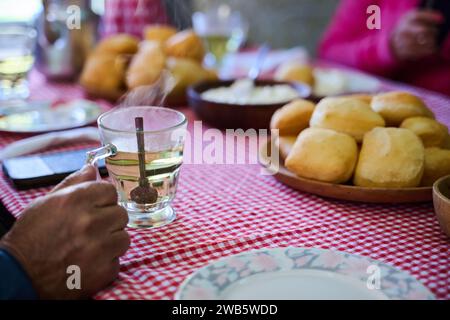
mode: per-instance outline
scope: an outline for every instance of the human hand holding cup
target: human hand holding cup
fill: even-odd
[[[185,116],[180,112],[167,108],[147,106],[123,107],[112,110],[101,115],[98,120],[98,124],[102,146],[87,153],[87,163],[94,164],[101,159],[105,159],[106,166],[110,177],[118,193],[118,203],[128,211],[130,227],[158,227],[170,223],[176,218],[176,214],[171,205],[176,193],[180,167],[182,163],[184,142],[187,123]],[[148,190],[156,191],[157,197],[142,197],[140,201],[133,194],[143,183],[142,170],[149,187]],[[135,123],[136,118],[143,118],[143,131],[137,134]],[[139,155],[138,139],[139,135],[143,137],[144,154]],[[145,165],[140,160],[145,160]]]

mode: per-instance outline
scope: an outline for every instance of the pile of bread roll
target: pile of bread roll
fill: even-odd
[[[217,78],[215,73],[202,67],[201,63],[205,52],[201,39],[191,30],[184,30],[179,32],[171,26],[161,25],[150,25],[144,29],[143,36],[144,40],[140,41],[137,37],[126,34],[119,34],[110,36],[100,41],[89,57],[84,66],[80,79],[80,83],[88,92],[108,97],[120,92],[155,83],[160,77],[165,69],[172,75],[175,84],[168,97],[169,102],[175,103],[182,102],[185,98],[185,91],[188,86],[203,80]]]
[[[293,101],[276,111],[272,118],[271,128],[279,130],[278,147],[288,169],[300,177],[331,183],[352,183],[359,187],[403,188],[423,186],[431,186],[439,177],[450,174],[450,139],[447,127],[436,120],[433,113],[421,99],[409,93],[396,91],[373,95],[353,95],[323,98],[316,106],[313,102],[300,99]]]

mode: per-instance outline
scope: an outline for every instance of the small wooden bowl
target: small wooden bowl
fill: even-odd
[[[435,212],[436,214],[442,230],[450,238],[450,175],[441,178],[434,183],[433,188],[433,200]]]
[[[220,80],[212,81],[202,82],[190,87],[187,93],[189,106],[194,110],[198,117],[215,127],[223,129],[246,129],[250,128],[259,129],[269,129],[271,117],[275,111],[290,101],[287,101],[282,103],[270,104],[245,105],[222,103],[208,101],[203,99],[200,95],[205,91],[214,88],[230,86],[235,80]],[[284,82],[269,80],[256,80],[254,84],[261,86],[266,86],[284,84],[290,85],[299,92],[299,98],[308,98],[311,93],[311,89],[308,85],[300,83]]]

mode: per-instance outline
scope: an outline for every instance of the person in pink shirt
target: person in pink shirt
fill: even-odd
[[[421,0],[343,0],[340,4],[334,17],[319,46],[319,57],[328,60],[340,63],[378,75],[450,95],[450,37],[448,33],[444,35],[443,40],[438,42],[438,37],[439,28],[446,23],[445,16],[439,11],[420,8]],[[372,5],[377,5],[380,9],[380,29],[370,29],[367,24],[368,19],[371,15],[371,9],[367,14],[367,8]]]

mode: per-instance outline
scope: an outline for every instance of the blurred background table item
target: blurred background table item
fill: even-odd
[[[39,34],[39,39],[36,52],[37,57],[36,61],[36,65],[39,71],[45,75],[48,79],[59,80],[75,80],[82,68],[88,55],[92,50],[98,38],[98,29],[99,17],[91,10],[91,0],[44,0],[42,9],[37,17],[36,23]]]
[[[210,7],[204,12],[195,12],[192,16],[193,29],[203,40],[207,53],[205,60],[205,65],[212,67],[220,67],[224,56],[228,53],[233,53],[239,50],[246,40],[249,27],[247,22],[240,12],[231,10],[231,7],[225,4],[221,4]]]
[[[5,104],[13,101],[27,99],[30,93],[28,86],[27,77],[29,72],[33,66],[35,58],[34,55],[37,33],[34,28],[18,24],[5,24],[0,27],[0,103]]]

